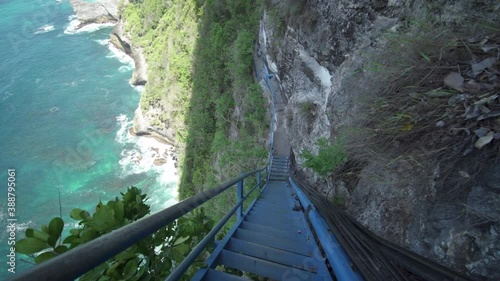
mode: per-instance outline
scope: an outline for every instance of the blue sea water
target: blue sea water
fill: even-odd
[[[92,211],[99,200],[108,201],[133,184],[148,193],[153,210],[158,210],[176,201],[177,178],[172,160],[161,166],[154,165],[154,160],[172,152],[168,146],[149,138],[137,138],[128,134],[134,111],[139,102],[140,90],[128,84],[133,70],[133,62],[126,56],[110,46],[108,40],[112,27],[93,25],[77,31],[74,13],[68,1],[44,0],[0,0],[0,106],[0,238],[0,281],[12,277],[7,264],[9,250],[7,224],[7,169],[16,169],[16,199],[17,239],[23,238],[26,226],[38,228],[59,214],[59,192],[61,197],[62,213],[68,230],[75,224],[68,216],[71,209],[77,207]],[[16,255],[16,272],[21,272],[30,266],[22,255]]]

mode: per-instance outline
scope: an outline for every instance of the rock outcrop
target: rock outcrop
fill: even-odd
[[[286,130],[300,171],[314,186],[322,186],[322,192],[326,195],[342,195],[348,211],[360,222],[379,235],[474,278],[500,280],[500,271],[496,270],[498,266],[500,239],[499,235],[500,223],[497,215],[500,180],[498,163],[484,164],[485,169],[476,177],[485,180],[449,197],[444,194],[457,185],[454,181],[467,180],[456,174],[446,182],[438,164],[429,159],[424,165],[410,161],[400,161],[396,164],[381,160],[362,164],[357,173],[357,177],[350,186],[333,178],[319,178],[311,169],[299,168],[304,161],[300,155],[305,150],[317,151],[316,140],[323,137],[334,139],[342,126],[351,125],[358,116],[366,114],[357,102],[374,94],[380,86],[371,74],[360,70],[366,67],[369,55],[378,51],[381,35],[399,27],[403,18],[423,19],[431,15],[440,21],[453,26],[467,18],[472,19],[487,15],[492,22],[500,20],[500,7],[495,0],[476,1],[460,0],[440,1],[439,5],[426,0],[407,1],[403,0],[362,0],[358,1],[340,0],[269,0],[262,24],[260,45],[269,67],[278,74],[283,86],[283,99],[288,102],[286,110]]]
[[[133,58],[134,62],[134,71],[130,83],[133,85],[145,85],[147,82],[147,65],[143,50],[143,49],[138,47],[134,47],[131,41],[124,31],[124,27],[125,23],[121,19],[117,24],[111,34],[110,42],[117,47]]]
[[[83,25],[91,23],[100,23],[117,22],[119,17],[118,14],[118,8],[119,0],[103,0],[95,2],[87,2],[83,0],[70,0],[70,4],[71,4],[76,14],[77,18],[81,23]]]

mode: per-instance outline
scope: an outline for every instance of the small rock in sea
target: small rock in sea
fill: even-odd
[[[164,164],[168,161],[167,160],[163,158],[159,158],[154,160],[154,165],[159,166]]]

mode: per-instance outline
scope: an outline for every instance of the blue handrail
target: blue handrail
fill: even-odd
[[[211,231],[207,234],[191,252],[168,277],[165,281],[175,281],[180,279],[185,272],[202,252],[206,247],[215,237],[218,232],[226,223],[237,210],[241,210],[242,205],[245,200],[252,194],[255,189],[261,185],[259,181],[244,197],[240,198],[237,204],[219,221],[217,225],[213,227]],[[244,183],[241,180],[238,184],[239,185]],[[237,220],[240,221],[241,217]],[[261,189],[260,192],[261,193],[263,189]]]
[[[55,257],[13,278],[12,280],[19,281],[33,281],[31,280],[44,281],[73,280],[110,259],[114,256],[125,250],[139,241],[151,235],[155,232],[171,223],[183,215],[198,207],[238,183],[251,176],[261,173],[266,168],[262,168],[241,175],[235,178],[231,179],[216,187],[201,192],[168,208],[111,232]],[[243,199],[242,197],[233,209],[238,208],[249,195],[248,193]],[[263,182],[261,182],[252,188],[252,191]],[[205,243],[210,240],[204,239]],[[195,251],[200,251],[197,247]],[[214,232],[214,228],[210,233]]]

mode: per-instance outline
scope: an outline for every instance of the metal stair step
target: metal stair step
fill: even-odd
[[[288,266],[298,268],[312,272],[316,272],[317,268],[317,262],[313,258],[269,247],[242,240],[235,238],[231,238],[231,239],[225,249],[230,250],[230,251],[265,260]],[[307,262],[303,261],[307,260]]]
[[[208,269],[205,274],[204,278],[200,280],[209,281],[249,281],[249,279],[247,279],[234,275],[229,274],[219,271],[212,269]]]
[[[245,221],[256,223],[268,226],[274,226],[281,229],[299,229],[305,225],[304,221],[298,219],[298,218],[292,221],[288,220],[278,220],[275,218],[265,218],[265,219],[261,216],[255,216],[250,215],[246,216]]]
[[[311,245],[307,245],[306,241],[302,241],[295,239],[289,239],[281,237],[277,237],[256,232],[242,229],[238,229],[233,236],[235,238],[262,245],[290,252],[307,256],[312,256],[313,250]]]
[[[293,277],[300,276],[302,280],[319,280],[319,276],[314,273],[283,265],[237,253],[227,250],[222,250],[220,257],[221,264],[237,269],[249,272],[276,280],[287,280]]]
[[[271,172],[276,170],[289,171],[289,167],[286,165],[273,165],[271,168]]]
[[[271,175],[270,173],[271,177],[273,175],[288,175],[289,173],[289,171],[287,170],[274,170],[276,171],[271,171]]]
[[[263,211],[260,209],[254,209],[256,210],[251,210],[248,215],[259,216],[265,216],[274,218],[278,220],[298,220],[299,216],[299,215],[295,213],[291,213],[293,212],[292,210],[283,212],[277,211],[273,211],[275,212],[271,213],[267,211]]]
[[[251,239],[256,237],[260,239],[278,240],[282,240],[290,244],[304,244],[306,247],[307,241],[305,237],[299,237],[295,236],[291,228],[281,229],[285,232],[289,232],[285,235],[273,235],[268,233],[264,233],[257,231],[248,229],[238,228],[232,237],[241,239],[245,240],[246,239]],[[275,245],[280,245],[279,243]],[[285,243],[280,243],[283,244]]]
[[[282,201],[284,197],[291,197],[292,195],[292,190],[290,189],[284,189],[280,190],[269,190],[265,193],[264,193],[260,196],[259,201],[273,200],[277,200]]]
[[[245,229],[257,232],[264,233],[271,235],[281,236],[285,236],[289,235],[293,232],[292,229],[287,230],[270,226],[263,225],[261,224],[245,221],[244,220],[240,226],[241,229]],[[297,234],[293,237],[300,237],[301,234]],[[297,231],[294,232],[297,233]]]
[[[285,177],[270,177],[269,181],[270,180],[271,181],[282,182],[286,182],[287,180],[287,178]]]
[[[265,200],[260,200],[254,204],[253,210],[257,210],[258,209],[264,211],[262,212],[267,212],[271,213],[277,210],[281,212],[294,209],[293,208],[293,204],[292,203],[284,202],[280,202],[272,199],[269,199]]]

